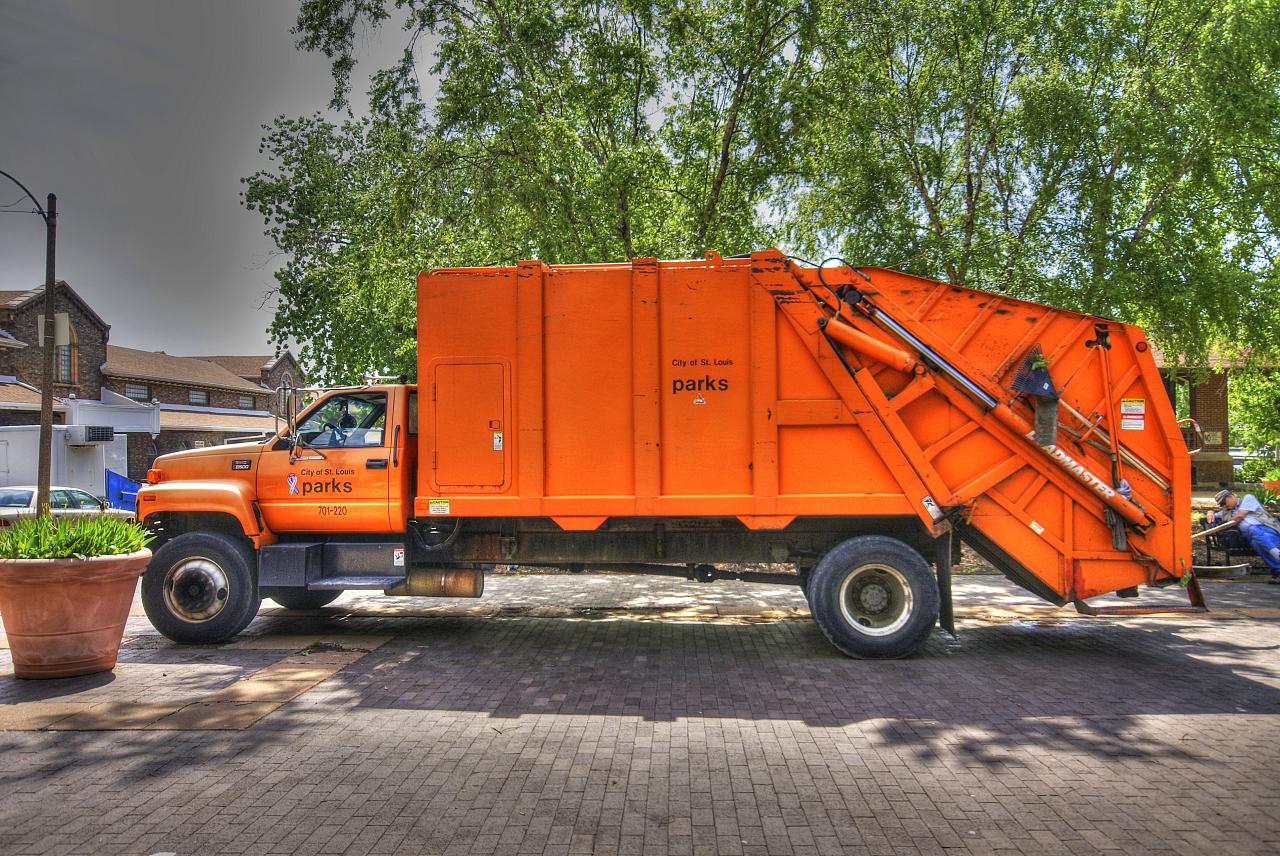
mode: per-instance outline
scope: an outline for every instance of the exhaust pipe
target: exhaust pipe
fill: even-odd
[[[482,596],[484,588],[484,575],[482,570],[471,568],[429,568],[410,568],[404,581],[384,590],[384,594],[391,596],[434,597],[457,598],[478,598]]]

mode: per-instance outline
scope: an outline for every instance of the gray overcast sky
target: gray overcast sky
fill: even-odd
[[[111,324],[111,344],[182,354],[265,353],[272,306],[258,309],[273,280],[272,246],[259,216],[240,207],[241,179],[267,164],[257,150],[262,126],[278,114],[301,115],[325,109],[331,90],[327,58],[296,51],[290,31],[299,4],[294,0],[80,0],[0,0],[0,168],[21,180],[39,199],[56,192],[59,206],[57,272]],[[0,213],[0,290],[25,289],[44,283],[44,227],[38,217]],[[363,73],[391,60],[403,44],[395,27],[361,49]],[[21,191],[0,177],[0,207],[15,200]],[[363,92],[364,75],[353,79],[356,94]]]

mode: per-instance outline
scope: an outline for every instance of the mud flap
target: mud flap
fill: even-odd
[[[936,557],[935,566],[939,595],[939,625],[952,636],[956,637],[952,593],[952,541],[954,534],[953,530],[948,530],[935,540]]]

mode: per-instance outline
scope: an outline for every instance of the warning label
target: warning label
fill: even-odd
[[[429,515],[449,515],[451,511],[450,499],[431,499],[429,502]]]
[[[1139,398],[1122,398],[1120,404],[1120,413],[1123,415],[1144,415],[1146,410],[1146,403],[1145,399]]]
[[[1125,414],[1121,416],[1121,430],[1143,430],[1145,427],[1145,417],[1142,415]]]

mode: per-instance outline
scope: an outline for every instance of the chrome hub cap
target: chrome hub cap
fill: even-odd
[[[839,601],[844,619],[859,632],[873,636],[883,636],[891,634],[902,628],[911,617],[913,600],[910,587],[904,575],[895,568],[881,564],[867,564],[851,570],[845,577],[840,586]]]
[[[164,581],[163,593],[166,605],[172,613],[188,621],[196,622],[207,621],[220,613],[228,601],[229,589],[227,576],[220,566],[211,560],[203,557],[192,557],[183,560],[169,569]]]

